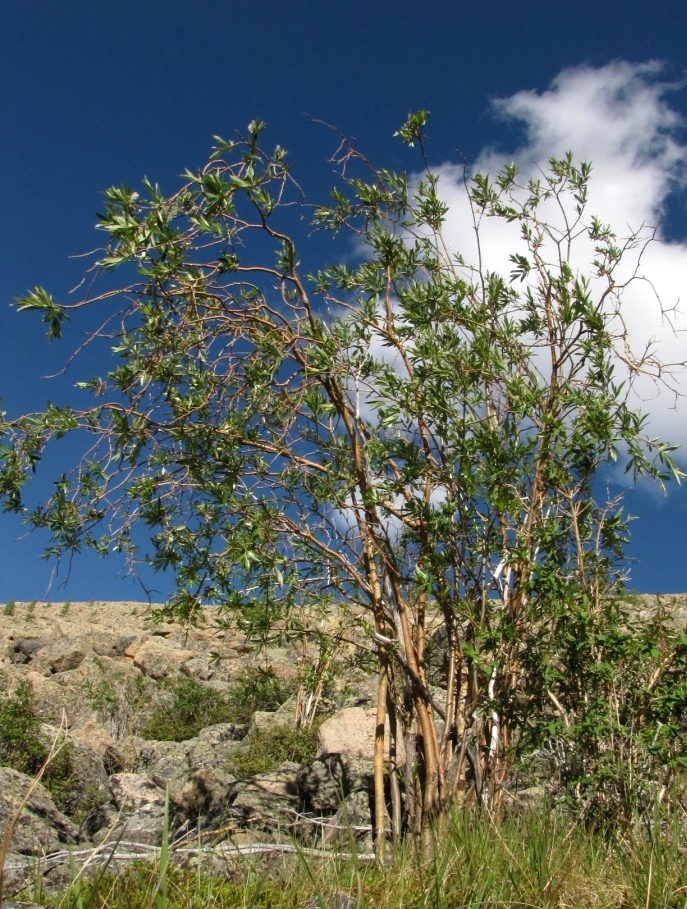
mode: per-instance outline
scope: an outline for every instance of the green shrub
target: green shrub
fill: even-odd
[[[9,616],[14,616],[16,604],[15,600],[9,600],[4,606],[2,611],[4,615]]]
[[[184,741],[197,735],[204,727],[221,723],[235,721],[232,709],[225,698],[191,678],[181,677],[164,682],[162,700],[154,708],[147,720],[140,725],[140,734],[145,738],[161,741]]]
[[[282,682],[271,669],[252,668],[245,671],[224,694],[207,687],[193,679],[182,676],[164,681],[162,686],[163,692],[160,702],[156,704],[147,720],[141,723],[139,732],[145,738],[161,741],[183,741],[195,736],[205,727],[221,723],[248,723],[256,710],[275,711],[293,694],[293,686]]]
[[[289,698],[294,692],[295,688],[294,684],[285,682],[278,677],[272,668],[251,667],[243,672],[234,682],[226,696],[226,701],[232,710],[232,722],[243,723],[250,722],[251,718],[256,711],[263,711],[272,712],[278,710]]]
[[[107,672],[101,662],[96,658],[95,662],[103,676],[96,682],[89,680],[84,683],[84,690],[90,702],[91,707],[100,714],[101,720],[105,722],[111,735],[117,740],[136,734],[141,714],[146,703],[150,701],[152,684],[142,674],[132,677],[120,672]]]
[[[48,756],[49,750],[40,734],[40,721],[37,717],[32,688],[28,681],[22,680],[11,694],[5,693],[0,700],[0,763],[30,776],[35,776],[40,770]],[[72,818],[80,819],[91,809],[90,795],[81,791],[74,773],[73,752],[69,744],[64,744],[56,753],[47,767],[41,781],[49,791],[57,807]]]
[[[248,777],[256,774],[273,772],[286,760],[304,764],[317,756],[317,725],[302,728],[298,728],[288,725],[276,725],[269,728],[260,728],[255,730],[250,737],[247,749],[239,751],[231,757],[228,768],[235,776]]]

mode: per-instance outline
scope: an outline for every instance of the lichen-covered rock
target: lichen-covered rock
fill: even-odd
[[[160,680],[179,671],[183,665],[195,656],[193,651],[179,648],[163,638],[151,638],[138,649],[134,657],[134,664],[148,677],[156,680]]]
[[[236,780],[232,775],[220,769],[201,768],[190,771],[182,777],[178,777],[170,783],[169,792],[171,801],[189,820],[193,821],[204,815],[216,817],[221,815],[223,806],[226,804],[231,785]]]
[[[343,801],[355,792],[371,793],[373,789],[373,769],[372,762],[344,754],[327,754],[319,757],[303,767],[297,775],[297,784],[300,801],[307,811],[319,814],[335,814]]]
[[[246,780],[238,780],[230,785],[225,803],[211,815],[205,819],[205,827],[210,823],[216,825],[218,819],[222,818],[224,822],[242,827],[272,830],[279,828],[293,827],[298,818],[300,805],[297,774],[293,772],[276,771],[272,773],[258,774]]]
[[[320,727],[318,733],[318,755],[337,753],[370,760],[374,758],[376,723],[376,707],[368,707],[355,706],[339,711],[325,721]],[[385,756],[389,758],[389,723],[388,717],[385,726]],[[400,766],[405,763],[405,753],[401,750],[397,757],[397,762]]]
[[[67,640],[46,646],[40,649],[32,663],[32,668],[41,675],[48,676],[76,669],[92,651],[88,644],[81,640]]]
[[[22,854],[40,854],[56,851],[65,844],[76,843],[79,839],[79,830],[73,822],[57,809],[47,789],[27,775],[7,767],[0,767],[0,830],[7,831],[23,801],[26,800],[17,821],[10,843],[10,851]]]
[[[133,773],[118,773],[111,776],[109,780],[109,786],[114,804],[118,808],[128,811],[134,811],[145,805],[155,804],[164,806],[165,798],[165,790],[147,776]]]

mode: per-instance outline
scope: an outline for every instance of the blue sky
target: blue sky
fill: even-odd
[[[482,0],[478,3],[398,0],[289,0],[197,0],[120,0],[115,5],[97,0],[4,0],[0,17],[0,163],[3,186],[0,226],[0,394],[10,415],[62,399],[78,376],[52,383],[40,378],[61,368],[80,336],[74,326],[61,344],[48,345],[38,321],[12,312],[8,303],[34,284],[42,284],[61,300],[80,278],[84,260],[70,258],[99,244],[93,229],[103,188],[125,182],[136,186],[144,174],[173,191],[184,168],[203,164],[215,133],[228,136],[257,116],[267,121],[270,140],[287,148],[310,198],[322,199],[332,178],[325,158],[333,151],[331,134],[307,121],[307,114],[331,123],[350,135],[379,167],[413,166],[393,133],[412,109],[430,109],[430,156],[435,166],[454,161],[456,148],[471,162],[495,163],[513,158],[527,168],[563,143],[595,162],[599,207],[616,219],[662,218],[661,238],[652,267],[663,282],[662,295],[676,301],[687,278],[687,216],[685,186],[687,95],[687,9],[683,1],[585,0],[567,4],[545,0]],[[633,524],[631,587],[646,592],[687,591],[687,485],[663,497],[647,488],[628,492],[627,509],[639,518]],[[23,530],[17,516],[0,516],[0,600],[45,598],[51,568],[39,559],[41,539],[18,540]],[[116,576],[118,564],[86,557],[75,560],[66,585],[64,568],[48,595],[50,599],[135,598],[142,593],[129,579]],[[658,431],[687,444],[687,411],[670,412],[664,402],[648,401]],[[639,315],[637,324],[648,336],[665,337],[672,357],[687,347],[687,335],[671,340],[655,315]]]

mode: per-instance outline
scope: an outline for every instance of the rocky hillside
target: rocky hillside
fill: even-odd
[[[139,603],[9,603],[0,607],[0,765],[0,830],[5,829],[21,801],[29,796],[11,841],[5,871],[6,896],[26,885],[40,855],[45,885],[59,888],[71,874],[67,849],[92,861],[94,850],[127,858],[161,845],[167,791],[176,859],[196,863],[201,842],[203,862],[221,866],[246,850],[290,848],[295,833],[304,846],[333,846],[352,823],[364,852],[370,849],[372,764],[375,682],[348,662],[354,648],[339,641],[336,653],[339,669],[328,659],[315,692],[324,720],[307,729],[296,729],[297,681],[303,660],[317,666],[319,655],[297,642],[262,648],[244,636],[217,625],[217,611],[208,609],[203,622],[187,629],[173,622],[153,623],[146,607]],[[54,742],[65,744],[40,784],[34,785],[27,755],[43,758]]]
[[[375,679],[354,663],[349,630],[334,622],[317,627],[334,646],[327,656],[296,641],[281,640],[266,648],[219,623],[217,610],[208,609],[199,625],[187,628],[173,622],[152,623],[148,607],[136,602],[42,603],[11,602],[0,607],[0,766],[0,831],[9,829],[19,806],[25,801],[9,845],[4,881],[6,897],[23,888],[34,873],[38,856],[45,885],[60,888],[71,876],[69,849],[79,863],[120,863],[155,850],[162,843],[166,793],[175,860],[223,872],[244,852],[293,850],[294,835],[305,849],[348,847],[352,827],[363,855],[371,851],[372,760],[375,719]],[[627,604],[628,619],[643,622],[656,609],[656,598],[639,596]],[[675,622],[687,625],[687,595],[667,598]],[[296,728],[296,711],[313,708],[318,701],[320,719],[308,728]],[[54,743],[62,747],[39,784],[33,776]],[[306,703],[297,683],[307,665],[311,669],[310,701]]]

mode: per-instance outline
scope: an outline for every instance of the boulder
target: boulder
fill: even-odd
[[[162,843],[164,824],[164,805],[151,802],[142,806],[115,826],[110,835],[101,841],[123,840],[122,841],[159,847]],[[174,829],[174,824],[170,824],[170,831]]]
[[[33,659],[39,650],[46,646],[45,640],[26,638],[19,638],[12,641],[12,651],[13,649],[12,660],[16,664],[28,663]]]
[[[130,814],[123,811],[117,811],[111,806],[102,806],[91,813],[84,823],[83,829],[95,845],[113,842],[121,842],[155,846],[161,846],[164,827],[164,804],[152,802],[142,805]],[[172,816],[170,830],[174,825],[174,820]]]
[[[37,672],[45,676],[70,671],[77,668],[92,650],[85,642],[78,640],[67,640],[48,645],[40,649],[32,662],[32,668]]]
[[[70,740],[75,743],[80,743],[91,751],[102,763],[107,775],[125,770],[126,761],[123,754],[115,744],[110,734],[92,719],[81,727],[70,731]]]
[[[233,823],[239,827],[244,827],[271,830],[278,828],[293,827],[298,819],[300,802],[296,772],[280,770],[272,773],[258,774],[246,780],[237,780],[229,786],[226,799],[214,812],[207,814],[202,826],[216,826],[219,819],[224,825]]]
[[[188,740],[187,755],[188,766],[192,769],[207,768],[221,768],[226,765],[234,752],[239,748],[239,744],[246,735],[249,727],[242,724],[227,723],[214,725],[201,730],[197,738]]]
[[[376,724],[376,708],[357,706],[343,709],[326,720],[320,727],[318,733],[318,755],[335,754],[344,754],[373,761]],[[388,717],[385,726],[385,758],[389,757],[389,723]],[[405,762],[405,754],[402,748],[397,757],[398,764],[402,766]]]
[[[183,665],[195,656],[193,651],[181,649],[163,638],[154,638],[143,644],[137,651],[134,657],[134,665],[150,678],[160,680],[179,671]]]
[[[7,767],[0,767],[0,830],[7,831],[22,801],[26,799],[10,841],[10,851],[27,855],[53,852],[62,848],[64,844],[75,843],[79,840],[79,830],[68,818],[57,809],[47,789],[41,784],[36,782],[29,776]]]
[[[320,815],[327,815],[336,813],[341,805],[353,792],[364,792],[370,796],[373,791],[373,762],[345,754],[330,754],[319,757],[303,767],[297,775],[298,798],[307,811]]]
[[[129,773],[118,773],[111,776],[109,780],[109,786],[114,804],[117,808],[127,811],[135,811],[143,806],[154,804],[164,806],[165,798],[165,790],[148,777],[141,774]]]
[[[216,817],[221,815],[223,807],[226,803],[231,784],[235,781],[233,776],[220,769],[202,768],[187,772],[184,776],[175,778],[169,786],[170,800],[178,810],[182,812],[189,821],[196,821],[200,816],[207,815]]]
[[[133,744],[134,759],[133,766],[138,773],[145,773],[162,788],[178,777],[183,776],[189,771],[188,756],[189,742],[163,742],[134,739]]]

